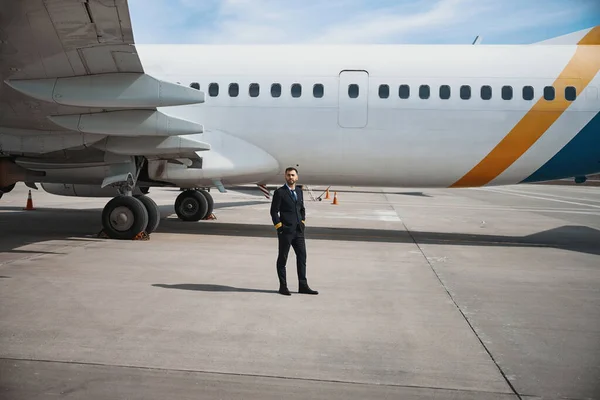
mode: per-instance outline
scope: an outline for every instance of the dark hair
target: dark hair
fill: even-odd
[[[287,169],[286,167],[285,173],[287,173],[289,171],[293,170],[297,173],[295,174],[298,174],[298,170],[294,167],[288,167]]]

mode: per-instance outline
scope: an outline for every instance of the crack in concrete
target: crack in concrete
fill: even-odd
[[[19,358],[9,357],[0,357],[0,360],[30,362],[50,363],[74,365],[121,368],[154,371],[163,371],[189,373],[194,373],[211,375],[234,376],[256,378],[277,379],[323,383],[344,384],[352,385],[403,388],[436,390],[440,390],[454,392],[495,394],[508,396],[512,395],[510,393],[493,391],[466,389],[462,389],[430,386],[397,384],[381,384],[365,382],[349,381],[329,379],[306,378],[300,377],[292,377],[272,375],[214,371],[191,369],[167,368],[156,367],[114,364],[99,363],[78,361],[69,361]]]
[[[498,363],[473,326],[456,301],[438,274],[430,260],[426,255],[424,251],[405,223],[404,221],[398,213],[395,206],[390,201],[386,193],[383,193],[390,206],[398,216],[404,228],[413,241],[436,277],[459,312],[492,361],[495,365],[514,394],[520,400],[524,400],[517,391],[510,381],[507,376]]]

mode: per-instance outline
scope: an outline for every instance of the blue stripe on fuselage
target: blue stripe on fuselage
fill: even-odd
[[[520,183],[527,183],[567,178],[571,177],[587,175],[600,172],[600,113],[598,113],[582,130],[553,157],[541,167]]]

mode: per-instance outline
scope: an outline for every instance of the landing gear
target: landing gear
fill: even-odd
[[[213,214],[214,206],[214,202],[213,198],[208,191],[201,189],[197,191],[200,192],[206,199],[208,204],[208,208],[206,214],[203,218],[204,219],[205,219]]]
[[[197,190],[186,190],[178,196],[175,202],[175,210],[179,218],[184,221],[198,221],[202,219],[206,216],[208,209],[208,202],[205,196]]]
[[[0,198],[2,198],[3,194],[11,192],[14,188],[16,184],[14,182],[13,184],[5,187],[0,187]]]
[[[175,211],[179,218],[184,221],[198,221],[206,218],[212,215],[214,205],[214,201],[211,195],[206,190],[186,190],[177,197],[175,204]]]
[[[141,166],[140,164],[128,171],[119,170],[116,174],[105,179],[110,184],[118,187],[120,195],[108,202],[104,208],[102,214],[102,224],[103,230],[100,235],[113,239],[130,240],[146,237],[157,229],[160,221],[160,211],[156,203],[150,198],[144,194],[133,196],[133,189],[135,185],[134,175],[138,176]]]
[[[107,236],[112,239],[132,240],[144,233],[148,235],[153,232],[158,228],[160,221],[160,211],[156,203],[149,197],[144,195],[138,196],[119,195],[108,202],[103,211],[102,218],[103,233]]]
[[[127,240],[131,240],[147,229],[149,218],[148,212],[142,201],[134,197],[125,195],[120,195],[108,202],[102,213],[102,224],[104,232],[109,238]]]
[[[154,232],[158,228],[160,221],[160,210],[155,202],[149,197],[145,195],[137,196],[136,197],[145,207],[147,211],[148,215],[148,222],[147,226],[145,230],[147,234]]]

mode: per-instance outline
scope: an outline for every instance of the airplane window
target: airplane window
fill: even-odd
[[[379,97],[382,98],[388,98],[389,96],[389,87],[387,84],[383,84],[379,86]]]
[[[512,86],[503,86],[502,89],[502,98],[505,100],[511,100],[513,96],[513,90]]]
[[[200,86],[198,82],[192,82],[190,85],[190,87],[195,89],[198,90],[200,89]]]
[[[399,97],[403,99],[408,99],[410,95],[410,89],[409,85],[400,85],[399,90]]]
[[[348,88],[348,94],[350,98],[357,98],[359,94],[359,86],[356,84],[350,84]]]
[[[548,101],[554,100],[555,96],[555,92],[554,87],[550,86],[546,86],[544,89],[544,99]]]
[[[260,91],[259,84],[257,83],[251,83],[249,87],[249,93],[250,97],[256,97],[258,96]]]
[[[300,84],[296,83],[292,85],[291,90],[292,97],[294,97],[296,98],[301,96],[302,88]]]
[[[481,87],[481,98],[484,100],[490,100],[492,96],[492,90],[490,86],[486,85],[485,85]]]
[[[446,85],[441,85],[439,91],[439,95],[441,99],[448,99],[450,98],[451,92],[450,86]]]
[[[576,88],[572,86],[567,86],[565,89],[565,99],[569,101],[574,101],[576,98]]]
[[[534,97],[534,91],[533,87],[529,86],[524,86],[523,89],[522,93],[524,101],[525,100],[532,100]]]
[[[316,98],[322,98],[324,94],[324,86],[321,84],[315,84],[313,87],[313,96]]]
[[[277,98],[281,96],[281,85],[277,83],[273,83],[271,87],[271,93],[272,97]]]
[[[427,85],[421,85],[419,89],[419,95],[421,99],[428,99],[430,95],[430,87]]]
[[[211,83],[209,86],[209,95],[212,97],[214,97],[218,96],[219,92],[219,85],[216,83]]]
[[[231,83],[229,86],[229,93],[230,97],[237,97],[239,93],[239,85],[236,83]]]
[[[470,99],[471,97],[471,87],[468,85],[462,85],[460,89],[460,95],[461,99],[466,100]]]

